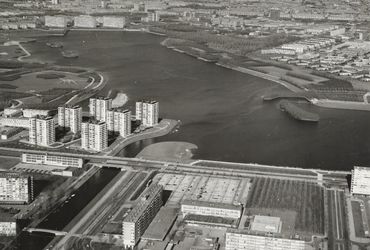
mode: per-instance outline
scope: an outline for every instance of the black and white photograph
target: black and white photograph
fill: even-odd
[[[370,0],[0,0],[0,250],[370,250]]]

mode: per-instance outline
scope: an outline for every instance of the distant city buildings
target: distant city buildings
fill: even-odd
[[[108,131],[118,132],[122,137],[126,137],[131,134],[131,111],[129,110],[112,109],[107,111],[107,127]]]
[[[55,143],[55,126],[53,117],[34,117],[29,119],[30,124],[29,129],[29,143],[40,146],[44,146],[46,147],[51,145]]]
[[[82,123],[81,136],[81,148],[83,149],[96,151],[98,152],[103,150],[108,147],[108,134],[107,125],[105,121],[90,120],[90,121]]]
[[[106,121],[107,117],[107,111],[111,109],[112,107],[112,99],[108,98],[104,98],[100,97],[102,98],[90,98],[89,105],[89,109],[90,115],[94,117],[96,120],[101,121]]]
[[[124,219],[122,225],[123,243],[125,247],[134,247],[137,243],[156,215],[160,209],[163,203],[162,200],[163,186],[156,184],[151,184],[148,188],[139,198],[139,202],[135,206]]]
[[[0,204],[26,204],[33,200],[33,181],[32,177],[22,175],[18,173],[0,173]]]
[[[87,28],[96,28],[97,26],[97,22],[95,17],[88,15],[80,15],[82,16],[78,16],[74,17],[74,27]]]
[[[45,16],[45,26],[49,27],[62,28],[66,28],[68,23],[68,21],[67,17],[63,16]]]
[[[41,154],[31,153],[23,153],[21,157],[21,160],[23,163],[36,164],[55,166],[64,167],[71,167],[82,168],[83,164],[83,159],[81,158],[67,156],[47,154],[39,153]]]
[[[58,107],[58,126],[66,128],[70,128],[71,132],[76,133],[80,132],[81,130],[82,116],[82,108],[79,106],[68,107],[62,106],[63,107]]]
[[[104,16],[103,19],[103,27],[110,28],[124,28],[125,24],[125,19],[124,17],[114,16]]]
[[[135,116],[136,114],[136,120],[140,120],[142,125],[145,127],[151,127],[157,125],[159,120],[159,103],[156,101],[140,101],[136,102],[136,111]]]
[[[366,167],[363,167],[355,166],[353,170],[352,171],[351,184],[351,188],[350,190],[352,195],[364,195],[369,196],[370,194],[370,168]]]

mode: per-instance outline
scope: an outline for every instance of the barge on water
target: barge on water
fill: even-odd
[[[319,115],[315,113],[309,112],[288,101],[286,100],[284,100],[279,103],[280,109],[286,112],[294,118],[298,120],[305,121],[314,122],[318,122],[320,119]]]
[[[46,46],[53,48],[63,48],[63,44],[60,42],[49,42],[45,44],[48,45]]]

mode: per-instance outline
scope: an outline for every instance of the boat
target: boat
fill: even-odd
[[[68,58],[78,58],[79,56],[79,54],[75,51],[68,50],[60,52],[62,53],[63,57]]]
[[[46,43],[47,46],[53,48],[62,48],[63,46],[64,45],[60,42],[50,42]]]

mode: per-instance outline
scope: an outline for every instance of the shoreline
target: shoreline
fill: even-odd
[[[272,75],[264,73],[258,71],[235,65],[230,65],[216,61],[216,62],[205,59],[199,56],[192,55],[192,54],[177,48],[174,46],[167,46],[165,38],[160,44],[165,47],[179,53],[188,55],[198,60],[203,61],[209,63],[213,63],[217,66],[236,71],[241,73],[250,75],[267,80],[273,82],[277,83],[287,89],[293,93],[304,93],[305,90],[299,88],[287,82],[281,80]],[[313,99],[305,98],[312,104],[319,108],[338,109],[343,110],[366,111],[370,111],[370,104],[363,102],[353,102],[336,100],[326,99]]]

